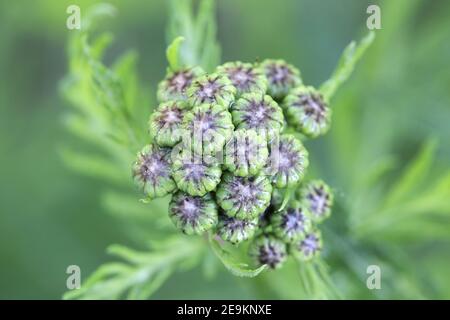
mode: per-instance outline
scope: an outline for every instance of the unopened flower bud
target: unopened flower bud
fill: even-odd
[[[223,215],[219,216],[218,231],[219,236],[225,241],[231,242],[233,244],[237,244],[250,238],[253,237],[258,225],[258,219],[248,220],[243,220]]]
[[[227,143],[225,147],[224,167],[237,176],[257,175],[267,162],[269,154],[265,137],[260,135],[254,130],[238,129],[233,134],[232,138]]]
[[[182,136],[182,126],[184,114],[185,103],[181,101],[170,101],[160,104],[159,106],[152,114],[149,122],[150,134],[156,143],[161,146],[173,146],[181,140]]]
[[[216,193],[217,202],[228,216],[247,220],[256,218],[269,206],[271,197],[272,187],[269,181],[265,176],[247,177],[239,177],[228,173],[223,176]]]
[[[166,77],[163,81],[159,83],[158,87],[157,96],[159,101],[162,102],[170,100],[182,100],[186,99],[186,89],[190,86],[193,79],[205,73],[200,67],[195,67],[193,68],[187,68],[183,69],[173,72],[169,72]]]
[[[331,110],[320,93],[312,87],[308,86],[301,86],[289,92],[291,93],[284,100],[283,105],[286,111],[287,119],[288,123],[296,127],[302,133],[309,137],[314,138],[324,134],[328,131],[331,121]]]
[[[276,60],[268,59],[263,61],[260,66],[268,80],[268,94],[278,101],[279,101],[285,97],[291,89],[301,84],[300,71],[292,65],[288,64],[283,60]]]
[[[188,235],[196,234],[200,235],[206,231],[212,229],[218,223],[218,217],[217,206],[210,194],[207,194],[202,197],[189,195],[180,191],[173,196],[169,206],[169,215],[174,225]]]
[[[270,268],[275,269],[281,267],[287,258],[287,251],[286,244],[282,241],[278,239],[271,235],[262,234],[253,241],[249,247],[249,254],[254,260],[258,265],[268,265]]]
[[[289,134],[286,134],[281,136],[278,142],[272,144],[269,158],[270,162],[266,169],[266,173],[271,176],[273,182],[277,188],[283,188],[293,186],[299,183],[303,178],[306,170],[309,164],[308,153],[304,147],[300,140]]]
[[[203,104],[193,108],[193,109],[186,113],[183,122],[188,134],[190,134],[196,150],[202,150],[204,154],[211,155],[218,151],[222,152],[225,144],[232,136],[234,128],[231,117],[231,114],[225,109],[219,105],[215,104]]]
[[[304,238],[297,242],[293,247],[293,254],[297,256],[302,260],[307,261],[312,259],[320,254],[323,245],[321,232],[317,228],[316,230],[312,230],[306,234]]]
[[[306,234],[311,229],[312,225],[310,217],[310,213],[307,211],[306,207],[296,204],[285,209],[280,212],[274,213],[271,218],[271,225],[273,229],[274,234],[279,238],[286,242],[291,243],[299,240],[303,238]]]
[[[171,177],[170,152],[167,148],[161,148],[156,145],[151,144],[146,146],[138,153],[136,162],[133,165],[132,171],[134,180],[135,182],[150,198],[161,197],[175,190],[176,186]]]
[[[255,68],[252,64],[248,63],[244,63],[237,61],[239,62],[229,62],[217,67],[217,72],[225,75],[229,78],[234,86],[237,90],[237,95],[241,95],[247,93],[256,92],[265,93],[267,89],[267,80],[261,69]]]
[[[314,222],[319,223],[329,217],[331,213],[331,208],[333,204],[333,194],[330,188],[326,183],[321,180],[313,180],[304,185],[299,191],[299,199],[308,209],[311,213],[312,218]]]
[[[207,103],[217,104],[220,105],[226,109],[234,102],[234,97],[236,93],[236,89],[228,78],[223,75],[212,73],[214,74],[205,75],[195,79],[187,90],[188,99],[191,106],[195,106]]]
[[[251,129],[255,130],[260,134],[266,134],[269,141],[279,134],[284,125],[284,118],[282,110],[278,105],[271,97],[267,95],[250,93],[251,94],[245,94],[233,105],[232,110],[233,124],[239,129]]]
[[[222,172],[219,163],[215,161],[208,161],[199,156],[194,152],[188,149],[182,151],[178,154],[173,156],[172,175],[179,189],[193,196],[202,196],[209,192],[214,190],[220,181],[221,174]]]

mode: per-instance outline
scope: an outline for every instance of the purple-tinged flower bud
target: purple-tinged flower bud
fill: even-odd
[[[279,101],[285,97],[291,89],[301,84],[300,71],[292,65],[288,64],[283,60],[276,60],[268,59],[263,61],[260,66],[268,80],[268,94],[278,101]]]
[[[283,265],[287,258],[287,251],[286,244],[282,241],[278,239],[271,235],[262,234],[253,241],[249,247],[249,254],[254,260],[258,265],[267,265],[273,269],[277,269]]]
[[[258,174],[267,162],[269,151],[268,153],[267,142],[264,136],[259,135],[255,130],[238,129],[233,133],[233,137],[228,141],[225,147],[224,167],[237,176],[252,176]]]
[[[271,197],[272,187],[268,179],[264,176],[248,177],[239,177],[228,173],[223,176],[216,193],[216,198],[218,203],[228,216],[249,220],[257,217],[269,206]]]
[[[275,141],[271,146],[270,155],[269,159],[270,163],[266,168],[266,173],[271,176],[274,184],[277,188],[283,188],[293,186],[299,183],[303,178],[306,170],[309,164],[308,153],[304,147],[300,140],[289,134],[285,134],[280,137],[279,141]]]
[[[203,104],[193,108],[193,109],[186,113],[183,122],[188,134],[191,136],[195,150],[202,150],[204,155],[214,155],[218,152],[222,152],[225,144],[232,136],[234,128],[231,117],[231,114],[221,106],[216,104]]]
[[[202,197],[192,196],[179,191],[173,196],[169,206],[169,215],[174,225],[184,233],[188,235],[196,234],[199,235],[216,226],[218,221],[218,215],[217,206],[210,194],[207,194]]]
[[[159,83],[158,87],[157,96],[160,102],[171,100],[182,100],[186,99],[186,92],[187,88],[192,84],[193,79],[205,73],[200,67],[195,67],[193,68],[187,68],[183,69],[173,72],[169,72],[166,77],[163,81]]]
[[[158,145],[172,147],[182,139],[182,126],[186,104],[181,101],[169,101],[161,104],[159,106],[151,115],[149,123],[149,131],[153,139]]]
[[[233,105],[232,110],[233,124],[239,129],[252,129],[257,131],[259,135],[266,134],[269,141],[279,134],[284,125],[284,118],[282,110],[274,100],[268,95],[249,93],[251,94],[245,94]]]
[[[162,148],[152,144],[146,146],[138,153],[136,162],[133,165],[132,170],[134,181],[144,192],[150,198],[162,197],[176,189],[175,183],[171,177],[170,152],[168,149]]]
[[[178,154],[173,156],[172,172],[172,176],[176,183],[179,189],[193,196],[203,196],[207,193],[214,190],[219,183],[222,172],[219,163],[216,161],[209,161],[199,156],[194,152],[189,149],[184,149]]]
[[[330,188],[326,183],[321,180],[313,180],[302,186],[299,190],[299,201],[303,203],[308,209],[311,213],[311,216],[314,222],[319,223],[329,217],[331,213],[331,208],[333,204],[333,194]]]
[[[220,105],[226,109],[234,102],[236,91],[236,89],[231,82],[226,76],[213,73],[213,74],[201,76],[195,79],[187,90],[188,100],[191,106],[194,106],[211,103]]]
[[[317,228],[316,230],[312,230],[306,234],[304,238],[302,239],[293,246],[293,254],[301,259],[301,260],[306,261],[310,260],[319,255],[322,249],[323,245],[321,232]]]
[[[310,230],[312,226],[312,223],[310,218],[310,214],[307,209],[299,204],[295,204],[279,212],[274,213],[271,218],[271,224],[274,233],[278,238],[290,243],[297,241],[303,238]]]
[[[301,86],[291,91],[284,101],[283,106],[286,111],[287,119],[288,123],[297,128],[300,132],[309,137],[314,138],[324,134],[328,131],[331,123],[331,110],[320,93],[312,87],[308,86]]]
[[[247,93],[254,93],[259,92],[263,95],[267,89],[267,80],[261,69],[255,68],[252,64],[248,63],[243,63],[238,61],[236,62],[229,62],[217,67],[217,73],[226,75],[229,78],[234,86],[237,90],[237,95],[241,95]]]
[[[258,225],[257,223],[257,219],[249,220],[242,220],[235,218],[222,215],[220,217],[219,215],[218,232],[219,236],[225,241],[227,241],[233,244],[237,244],[242,242],[248,239],[253,237]]]

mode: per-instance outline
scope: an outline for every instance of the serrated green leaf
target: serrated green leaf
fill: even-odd
[[[104,33],[100,35],[92,42],[92,43],[90,47],[90,54],[92,58],[96,60],[100,60],[103,59],[105,51],[112,43],[114,39],[114,36],[110,33]]]
[[[328,102],[333,96],[339,87],[349,78],[353,71],[356,64],[373,41],[375,37],[375,32],[370,32],[367,36],[362,39],[358,45],[354,40],[346,47],[341,56],[338,63],[336,68],[331,76],[329,80],[322,84],[320,91]]]
[[[109,263],[102,266],[89,277],[87,281],[83,283],[80,289],[68,292],[64,296],[65,299],[117,299],[123,297],[129,298],[144,299],[155,292],[173,272],[180,268],[180,266],[186,267],[185,261],[189,261],[192,268],[195,264],[192,261],[198,262],[202,254],[203,247],[197,239],[187,240],[181,237],[166,239],[164,243],[160,247],[149,252],[144,252],[138,251],[119,245],[113,245],[108,248],[108,252],[117,256],[125,260],[125,263]],[[182,246],[183,250],[179,250]]]
[[[62,148],[60,154],[66,165],[72,169],[89,176],[101,178],[119,185],[128,184],[130,178],[123,173],[123,169],[104,157],[93,154],[84,154],[80,152],[77,152],[67,148]]]
[[[209,71],[214,69],[220,62],[220,45],[216,39],[217,27],[215,20],[215,4],[214,0],[202,0],[200,3],[196,23],[196,31],[198,39],[197,47],[199,47],[199,52],[203,47],[203,51],[200,56],[200,64],[204,69]]]
[[[180,54],[180,46],[183,41],[184,41],[184,37],[180,36],[173,40],[171,44],[167,47],[166,54],[167,59],[169,66],[172,71],[176,71],[180,69],[182,67],[182,63],[181,63],[179,58]]]
[[[426,177],[432,165],[437,144],[435,140],[430,140],[424,144],[424,145],[416,156],[407,167],[402,175],[388,193],[385,204],[387,206],[391,205],[401,200],[406,196],[411,195],[411,192],[421,184]]]
[[[194,13],[194,5],[192,0],[169,0],[169,11],[170,17],[167,35],[169,43],[179,37],[183,37],[184,41],[179,49],[179,60],[177,65],[192,66],[200,66],[207,71],[212,71],[220,61],[220,46],[216,38],[215,3],[213,0],[201,0],[198,5],[198,11]]]
[[[95,28],[95,24],[99,22],[102,18],[109,17],[114,17],[117,13],[116,8],[112,5],[108,3],[98,3],[91,7],[83,19],[82,28],[83,31],[91,31]]]

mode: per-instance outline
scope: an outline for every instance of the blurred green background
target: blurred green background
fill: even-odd
[[[395,158],[393,171],[383,179],[386,183],[394,181],[406,163],[414,157],[427,139],[432,138],[439,142],[435,160],[424,180],[447,175],[450,161],[450,34],[450,1],[400,0],[393,1],[333,0],[218,0],[218,39],[222,46],[222,61],[237,60],[253,61],[258,58],[280,57],[299,67],[306,83],[319,86],[331,73],[342,51],[351,40],[360,38],[366,33],[367,5],[375,3],[381,6],[382,28],[352,77],[333,100],[334,116],[333,128],[327,137],[308,144],[317,171],[336,189],[344,204],[357,193],[355,181],[366,172],[375,160],[388,156]],[[109,259],[104,250],[112,242],[135,246],[119,220],[109,215],[101,204],[100,194],[109,184],[72,171],[65,166],[58,152],[64,146],[76,146],[78,142],[68,134],[61,121],[68,110],[68,104],[60,95],[57,85],[67,72],[66,44],[71,31],[66,28],[66,7],[71,4],[79,4],[82,13],[96,1],[64,0],[10,1],[0,0],[0,298],[59,299],[66,290],[66,267],[72,264],[80,265],[83,278]],[[138,69],[142,82],[152,95],[157,82],[165,75],[165,26],[167,22],[167,8],[164,0],[132,0],[128,1],[109,1],[118,8],[118,16],[104,22],[101,29],[110,30],[115,36],[114,45],[105,58],[107,62],[126,50],[134,47],[139,55]],[[418,282],[421,295],[412,295],[409,284],[398,286],[391,297],[450,298],[450,222],[448,214],[439,218],[439,238],[433,230],[422,235],[418,229],[426,227],[427,223],[415,225],[393,244],[386,240],[398,236],[400,231],[385,236],[386,245],[414,258],[414,264],[400,266],[410,275],[402,281]],[[249,281],[233,277],[224,271],[212,281],[206,281],[198,269],[173,276],[157,293],[154,298],[252,298],[265,297]],[[371,298],[360,291],[346,288],[349,297]],[[333,219],[344,219],[337,210]],[[378,189],[367,191],[369,195],[380,193]],[[275,293],[267,297],[284,297]],[[428,279],[422,283],[423,273]]]

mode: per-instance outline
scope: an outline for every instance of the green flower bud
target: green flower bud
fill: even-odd
[[[218,187],[216,194],[217,201],[218,203],[228,216],[249,220],[257,217],[269,206],[271,197],[272,187],[268,179],[264,176],[248,177],[247,178],[235,176],[227,172],[223,177],[221,182]]]
[[[233,136],[227,143],[225,149],[225,154],[224,167],[237,176],[257,175],[267,162],[268,156],[268,152],[267,143],[265,137],[260,135],[254,130],[237,129],[233,134]]]
[[[188,235],[196,234],[199,235],[212,228],[217,225],[218,219],[218,215],[217,206],[210,194],[207,194],[202,197],[192,196],[179,191],[173,196],[169,206],[169,215],[174,225]]]
[[[279,134],[284,125],[284,118],[282,110],[274,100],[269,95],[256,94],[250,93],[252,94],[245,94],[233,105],[232,110],[233,124],[239,129],[254,129],[261,135],[266,134],[270,141]]]
[[[322,249],[323,245],[321,231],[317,230],[312,230],[306,234],[304,238],[298,242],[293,246],[293,254],[305,261],[310,260],[319,255]]]
[[[176,183],[179,189],[193,196],[203,196],[207,193],[214,190],[220,181],[221,174],[222,172],[219,163],[206,158],[203,159],[189,149],[186,149],[181,151],[178,155],[174,156],[172,167],[172,176]]]
[[[303,179],[306,169],[309,166],[308,153],[304,147],[300,140],[289,134],[286,134],[281,136],[278,142],[272,144],[270,152],[270,162],[266,169],[266,173],[271,176],[273,182],[277,188],[283,188],[293,186],[299,183]]]
[[[303,239],[307,232],[309,232],[312,226],[312,223],[310,218],[310,214],[306,208],[306,207],[297,204],[295,205],[276,213],[272,215],[271,220],[271,225],[273,229],[274,234],[279,238],[285,241],[291,243]]]
[[[225,109],[219,105],[202,104],[193,108],[191,111],[187,112],[184,118],[184,125],[193,140],[194,148],[197,150],[202,150],[204,155],[210,155],[216,152],[222,152],[225,144],[232,136],[234,128],[231,117],[231,114]]]
[[[330,127],[331,121],[331,110],[320,93],[312,87],[308,86],[300,86],[290,92],[283,102],[283,106],[286,111],[287,119],[288,123],[295,127],[306,136],[313,138],[317,137],[326,133]]]
[[[277,60],[267,59],[261,63],[260,67],[261,67],[265,75],[268,80],[268,94],[277,100],[283,99],[288,93],[291,89],[301,84],[300,71],[292,65],[288,64],[283,60]]]
[[[252,237],[253,237],[258,225],[257,223],[258,221],[257,219],[249,220],[242,220],[235,218],[229,217],[222,215],[224,216],[219,216],[218,231],[219,236],[225,241],[231,242],[233,244],[237,244],[242,242]]]
[[[181,101],[168,101],[159,105],[158,109],[153,112],[150,118],[149,125],[150,134],[156,143],[161,146],[173,146],[181,140],[182,136],[182,125],[183,121],[185,104]]]
[[[161,197],[175,190],[176,186],[171,177],[170,156],[170,149],[161,148],[156,145],[151,144],[144,147],[137,155],[137,159],[132,168],[133,177],[135,182],[150,198]]]
[[[268,265],[270,268],[275,269],[281,267],[287,258],[287,251],[286,244],[282,241],[278,239],[273,236],[264,234],[257,237],[251,244],[249,248],[249,254],[255,261],[259,265]]]
[[[179,70],[175,72],[169,72],[164,80],[159,83],[157,93],[158,100],[161,102],[171,100],[182,100],[186,99],[186,92],[187,88],[192,84],[193,79],[205,73],[200,67],[195,67],[193,68],[187,68]]]
[[[236,93],[236,89],[228,78],[222,75],[213,73],[209,75],[205,75],[195,79],[187,90],[187,94],[190,105],[193,106],[209,103],[217,104],[227,108],[234,102],[234,96]]]
[[[324,182],[320,180],[315,180],[309,182],[300,189],[299,190],[299,198],[302,203],[306,206],[311,213],[311,216],[314,222],[319,223],[329,217],[331,213],[331,208],[333,204],[333,194],[329,186]]]
[[[234,86],[237,90],[237,95],[241,95],[246,93],[257,92],[265,93],[267,89],[267,80],[263,72],[259,68],[255,68],[252,64],[248,63],[244,63],[237,61],[239,62],[229,62],[217,67],[217,72],[226,75],[231,81]]]

